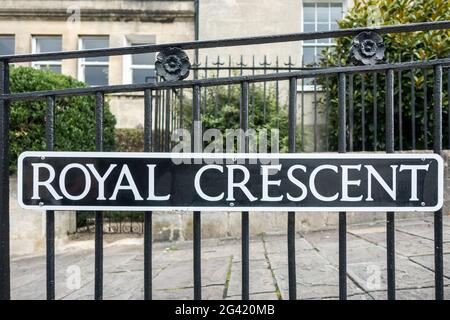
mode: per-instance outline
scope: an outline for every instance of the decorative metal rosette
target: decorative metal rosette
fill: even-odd
[[[189,71],[191,64],[187,55],[183,50],[177,47],[171,47],[163,49],[158,55],[155,65],[157,74],[162,77],[166,81],[176,81],[186,79],[189,75]]]
[[[360,33],[353,39],[352,43],[352,47],[350,51],[350,57],[354,65],[373,65],[380,61],[384,60],[385,50],[385,46],[383,40],[381,36],[375,32],[369,31],[365,31]]]

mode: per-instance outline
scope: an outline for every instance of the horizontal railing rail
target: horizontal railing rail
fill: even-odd
[[[177,47],[181,49],[195,49],[216,48],[247,45],[269,44],[287,42],[354,36],[364,31],[374,31],[380,34],[414,32],[422,32],[435,30],[450,29],[450,21],[437,21],[433,22],[429,22],[400,25],[365,27],[327,31],[297,33],[281,35],[276,35],[236,38],[213,40],[207,40],[172,43],[162,44],[142,45],[129,47],[93,49],[32,54],[12,55],[6,55],[0,56],[0,61],[17,62],[25,62],[40,61],[60,59],[69,59],[85,57],[92,57],[122,55],[143,53],[158,52],[169,47]]]
[[[437,65],[450,67],[450,58],[441,59],[426,61],[418,61],[399,63],[358,66],[327,67],[301,71],[239,76],[229,77],[209,78],[193,80],[171,81],[162,82],[124,85],[114,85],[78,88],[20,93],[4,94],[0,96],[0,100],[6,100],[11,101],[24,100],[43,99],[49,96],[74,96],[94,94],[97,92],[109,93],[132,92],[143,91],[147,89],[158,90],[184,88],[190,88],[194,86],[206,87],[233,84],[238,84],[244,82],[259,82],[287,80],[291,78],[311,78],[321,76],[340,74],[352,74],[366,72],[385,71],[390,69],[398,71],[420,68],[431,68]]]

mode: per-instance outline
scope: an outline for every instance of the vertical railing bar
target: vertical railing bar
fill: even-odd
[[[103,300],[103,212],[99,211],[95,213],[95,300]],[[95,118],[96,122],[96,151],[103,151],[103,133],[104,111],[104,94],[101,92],[97,92],[95,96],[96,98]]]
[[[411,69],[410,78],[411,76],[411,122],[412,150],[416,150],[416,122],[415,97],[415,82],[414,69]]]
[[[0,100],[0,300],[10,300],[10,224],[9,199],[10,193],[9,170],[9,152],[10,148],[9,143],[10,109],[10,102],[6,100]],[[7,61],[3,60],[0,63],[0,94],[5,94],[9,93],[9,66]]]
[[[149,211],[144,213],[144,300],[152,300],[152,213],[153,212]],[[152,92],[149,88],[144,91],[144,152],[152,152],[152,125],[153,107]]]
[[[193,216],[193,253],[194,259],[193,263],[194,279],[194,300],[202,300],[201,275],[201,213],[198,211],[194,211]],[[192,127],[193,129],[192,150],[195,152],[199,151],[195,149],[202,147],[202,136],[200,132],[201,130],[201,123],[200,125],[201,117],[201,100],[200,98],[201,90],[200,86],[196,85],[193,88],[193,100],[192,119],[193,123]]]
[[[164,145],[165,147],[165,151],[168,152],[170,151],[170,129],[171,131],[170,125],[171,121],[170,117],[171,113],[170,114],[171,107],[170,102],[171,104],[171,90],[167,88],[166,92],[165,109],[165,133],[164,138],[165,136],[165,141]]]
[[[386,224],[387,262],[387,287],[388,291],[387,295],[389,300],[395,300],[396,293],[395,290],[395,217],[394,212],[387,212],[386,216],[387,220]],[[394,70],[388,69],[386,76],[386,153],[394,153]]]
[[[165,91],[161,91],[160,94],[161,100],[160,98],[161,103],[160,116],[160,126],[161,130],[160,139],[160,150],[163,151],[165,150],[165,135],[167,130],[166,125],[165,117],[166,113],[166,96]]]
[[[249,300],[249,212],[242,212],[241,217],[242,245],[242,300]],[[249,99],[248,95],[249,87],[249,83],[245,81],[241,83],[240,115],[240,128],[244,133],[244,151],[247,153],[249,150],[249,145],[247,142],[247,138],[246,134],[248,130],[248,103]]]
[[[444,300],[444,291],[443,284],[444,286],[443,263],[443,214],[442,209],[439,210],[434,213],[434,238],[435,272],[435,296],[436,300]],[[434,120],[433,141],[434,153],[442,155],[442,65],[436,65],[434,68],[433,96],[434,104]]]
[[[448,118],[447,128],[448,132],[448,147],[450,150],[450,68],[448,68],[447,75],[448,76],[447,83],[447,92],[448,108],[447,112]]]
[[[255,84],[253,81],[252,84],[251,105],[252,122],[254,125],[255,117],[255,107],[256,109],[255,102]],[[255,61],[255,55],[253,55],[252,58],[252,76],[256,75],[255,74],[255,66],[256,68]]]
[[[346,231],[347,227],[346,216],[346,212],[339,212],[339,231],[338,229],[339,237],[339,296],[340,300],[347,300],[347,252]],[[338,92],[339,110],[338,108],[339,116],[339,134],[338,149],[339,153],[346,153],[346,79],[344,73],[339,73],[338,78]]]
[[[54,211],[46,211],[46,270],[47,300],[55,300],[55,220]],[[46,133],[46,141],[47,151],[53,151],[55,142],[54,134],[55,114],[55,97],[51,96],[47,98],[46,127],[45,125]]]
[[[175,95],[174,94],[176,90],[171,90],[170,97],[171,109],[170,111],[171,115],[171,119],[170,124],[171,122],[171,128],[170,128],[168,140],[169,140],[170,149],[172,148],[171,133],[172,133],[176,125],[176,121],[177,117],[176,118],[177,104],[177,100]]]
[[[424,114],[423,119],[424,123],[423,127],[424,141],[424,150],[428,150],[428,145],[429,147],[428,140],[428,88],[427,84],[428,80],[428,69],[424,68],[423,71],[424,80],[423,83],[423,93],[424,97],[423,112]]]
[[[231,87],[230,82],[227,87],[227,104],[230,105],[231,99]],[[232,62],[231,55],[229,55],[228,64],[229,69],[228,72],[228,77],[231,78],[232,76],[231,68],[232,66]]]
[[[403,99],[402,92],[402,70],[398,71],[398,93],[399,91],[398,98],[398,122],[399,142],[399,151],[403,151],[403,120],[402,99]]]
[[[179,128],[183,128],[184,109],[184,104],[183,106],[184,100],[184,92],[182,87],[180,90],[179,108],[180,112],[179,117]]]
[[[366,144],[366,130],[365,132],[366,121],[365,116],[366,118],[365,101],[365,73],[361,74],[361,135],[362,147],[362,151],[366,150],[365,146]]]
[[[313,79],[313,89],[314,91],[313,96],[314,116],[314,137],[313,142],[314,140],[314,152],[317,152],[318,142],[318,127],[317,123],[318,117],[318,109],[317,90],[317,79],[315,76]]]
[[[263,85],[263,119],[264,123],[266,122],[267,110],[267,103],[266,99],[267,89],[267,80],[264,80]],[[266,75],[267,73],[267,66],[269,66],[271,64],[267,62],[267,57],[268,56],[264,55],[263,70],[263,74]]]
[[[205,86],[204,89],[204,96],[203,100],[204,105],[204,109],[203,109],[206,114],[207,112],[207,102],[208,86]],[[206,56],[205,59],[205,69],[204,78],[207,79],[208,77],[208,56]]]
[[[349,138],[348,136],[349,144],[349,151],[353,153],[353,148],[354,140],[353,142],[354,136],[353,138],[354,128],[354,97],[353,88],[354,90],[353,74],[350,74],[349,77],[348,100],[349,98],[349,116],[348,114],[349,120],[349,133],[348,131]]]
[[[374,136],[373,141],[373,151],[377,151],[378,146],[377,127],[378,106],[377,102],[377,74],[375,71],[373,74],[373,121],[374,127],[373,132]]]
[[[288,212],[288,240],[288,267],[289,289],[289,300],[297,300],[296,269],[295,242],[295,212]],[[290,78],[289,83],[289,122],[288,133],[289,153],[296,153],[296,137],[297,103],[297,78]]]
[[[276,124],[276,128],[279,129],[279,92],[279,81],[276,81],[275,85],[275,89],[276,107],[276,111],[277,117]],[[276,73],[279,73],[279,58],[277,55],[276,60]]]
[[[216,117],[218,115],[219,103],[219,86],[216,86],[215,95],[215,113]],[[213,65],[216,65],[216,78],[219,78],[220,76],[220,66],[224,64],[220,61],[220,57],[218,54],[216,63],[213,63]]]
[[[326,106],[325,115],[325,121],[326,135],[325,139],[327,140],[325,142],[326,146],[326,150],[328,153],[329,149],[329,135],[330,133],[329,122],[330,106],[331,94],[329,86],[329,76],[326,76],[325,80],[326,92],[326,101],[325,108]]]
[[[156,90],[155,99],[155,147],[157,151],[161,151],[160,147],[159,138],[160,132],[159,134],[160,125],[159,127],[160,108],[160,90]]]
[[[305,138],[304,137],[305,132],[304,129],[304,118],[305,112],[304,114],[305,109],[304,98],[304,79],[306,79],[302,77],[301,80],[301,151],[304,152],[305,152],[304,143]],[[304,58],[302,55],[302,69],[304,66]]]

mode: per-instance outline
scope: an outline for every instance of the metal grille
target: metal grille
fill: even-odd
[[[153,83],[126,85],[116,85],[9,94],[9,67],[11,63],[133,54],[174,50],[183,55],[183,50],[238,46],[354,36],[364,32],[374,32],[380,34],[450,29],[450,21],[369,28],[360,28],[331,31],[221,40],[213,40],[104,49],[8,56],[0,56],[0,207],[0,299],[10,299],[9,204],[9,119],[10,105],[13,101],[47,99],[46,137],[48,150],[54,150],[55,103],[58,99],[68,96],[95,95],[96,151],[103,151],[103,115],[105,103],[105,94],[125,92],[144,92],[144,148],[146,152],[163,150],[169,151],[169,129],[171,125],[170,102],[172,91],[192,90],[192,121],[201,120],[202,90],[210,87],[240,85],[240,128],[246,130],[249,126],[249,90],[256,83],[288,81],[288,111],[289,119],[288,138],[289,152],[296,153],[297,105],[297,82],[324,76],[327,84],[334,76],[338,82],[338,153],[354,151],[354,108],[353,85],[354,77],[372,74],[373,84],[373,96],[377,96],[377,77],[386,77],[385,118],[385,152],[394,153],[394,75],[409,72],[413,78],[416,69],[427,70],[432,68],[433,86],[433,151],[438,154],[442,153],[442,129],[443,69],[448,69],[450,58],[432,60],[374,64],[358,66],[332,66],[304,69],[287,68],[270,73],[243,75],[243,62],[240,75],[223,77],[219,76],[219,61],[216,66],[217,77],[198,79],[199,66],[194,66],[194,79],[183,81],[183,74],[175,79]],[[434,214],[435,299],[443,299],[443,236],[442,209]],[[55,299],[55,223],[53,211],[46,211],[47,266],[47,299]],[[152,299],[152,212],[144,212],[144,299]],[[103,299],[103,212],[96,212],[95,220],[95,299]],[[201,212],[193,212],[193,259],[194,299],[202,299],[201,275]],[[388,299],[395,299],[395,214],[389,211],[386,215],[387,233]],[[295,240],[295,212],[289,212],[287,230],[289,286],[289,299],[297,299]],[[347,299],[346,212],[339,212],[339,299]],[[249,212],[242,212],[242,299],[248,299],[251,280],[249,266]],[[363,98],[361,120],[363,124],[372,106],[374,132],[379,128],[377,116],[378,100],[374,99],[373,106],[366,105]],[[411,147],[416,150],[416,120],[413,114],[411,126]],[[403,150],[402,139],[402,117],[400,111],[398,123],[399,137],[399,150]],[[366,132],[363,126],[360,150],[368,150]],[[379,142],[375,133],[371,149],[379,151]],[[362,81],[361,92],[365,93],[367,81]],[[317,151],[317,129],[316,125],[314,145]],[[427,135],[424,135],[424,150],[428,146]],[[325,100],[328,105],[331,97],[327,91]],[[429,107],[426,103],[423,107],[427,116]],[[415,86],[411,85],[411,95],[415,95]],[[417,108],[412,98],[412,112]],[[202,139],[197,136],[192,141],[193,147],[196,139]],[[426,133],[428,121],[424,121]],[[186,121],[181,117],[178,124]],[[302,108],[301,120],[305,116]],[[247,142],[245,152],[249,151]],[[153,130],[161,127],[165,130]]]

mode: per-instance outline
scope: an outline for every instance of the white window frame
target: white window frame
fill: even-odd
[[[82,82],[85,82],[85,66],[103,66],[108,68],[108,75],[107,79],[108,81],[107,85],[109,85],[110,78],[109,75],[109,66],[110,62],[109,56],[107,61],[88,61],[87,62],[85,58],[79,58],[78,61],[78,80]],[[79,36],[78,41],[78,46],[79,50],[83,50],[83,38],[96,37],[103,37],[108,38],[108,48],[110,39],[108,35],[82,35],[84,36]]]
[[[62,60],[45,60],[43,61],[34,61],[31,63],[32,67],[38,69],[42,70],[42,67],[49,66],[60,66],[61,68],[61,74],[62,72]],[[32,38],[32,53],[41,53],[38,49],[38,45],[37,39],[41,37],[57,37],[61,38],[61,47],[62,45],[62,35],[33,35]]]
[[[155,69],[155,64],[141,65],[132,65],[132,55],[123,55],[123,84],[133,84],[133,69],[150,70]],[[124,45],[127,46],[156,43],[156,39],[154,35],[129,35],[124,37]]]
[[[343,18],[348,7],[348,0],[318,0],[314,1],[310,0],[302,1],[302,32],[306,32],[304,30],[305,21],[304,23],[304,4],[315,4],[315,12],[314,25],[317,30],[317,5],[322,3],[328,4],[329,8],[333,4],[342,4],[342,16]],[[302,56],[299,61],[303,61],[304,51],[303,49],[306,47],[315,47],[315,56],[317,56],[317,47],[333,47],[336,45],[332,42],[305,43],[307,42],[302,41]],[[303,86],[299,83],[298,88],[299,91],[309,91],[320,90],[324,89],[319,85],[305,84]],[[328,22],[330,28],[331,26],[331,10],[328,10]],[[318,39],[319,41],[324,39]]]

